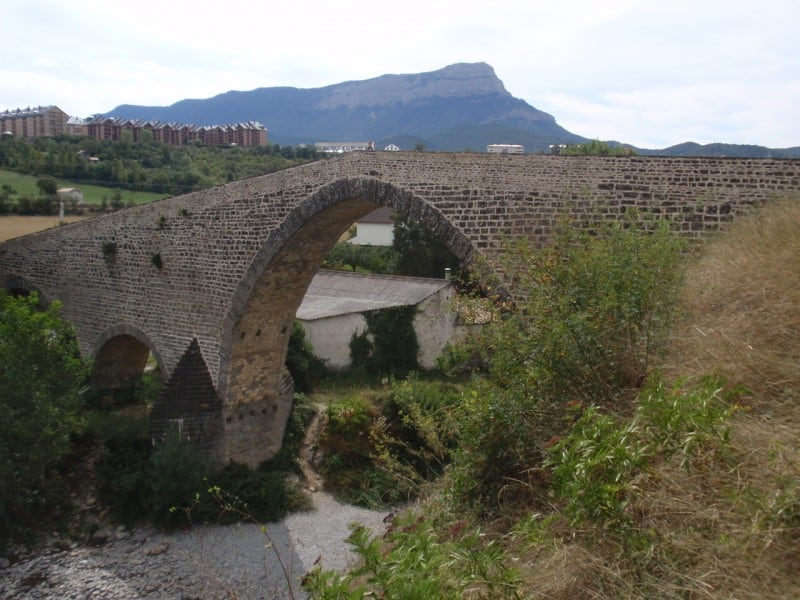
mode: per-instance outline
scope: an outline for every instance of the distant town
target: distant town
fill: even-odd
[[[54,137],[60,135],[88,136],[98,140],[120,141],[128,137],[134,141],[150,140],[176,146],[199,142],[206,145],[233,145],[247,147],[268,145],[268,131],[262,124],[255,121],[211,126],[113,118],[100,115],[87,118],[72,117],[56,106],[51,105],[32,108],[9,110],[0,113],[0,130],[2,134],[21,138]]]
[[[0,111],[0,134],[20,138],[53,137],[60,135],[86,136],[103,141],[121,141],[127,138],[133,141],[154,141],[175,146],[197,143],[212,146],[231,146],[252,147],[268,145],[268,131],[263,124],[255,121],[209,126],[150,120],[122,119],[100,115],[84,118],[71,116],[55,105]],[[374,141],[346,142],[318,142],[313,145],[319,152],[338,153],[375,150]],[[489,144],[485,150],[489,153],[512,154],[525,154],[525,146],[517,144]],[[390,144],[382,149],[388,151],[398,151],[402,149],[394,144]]]

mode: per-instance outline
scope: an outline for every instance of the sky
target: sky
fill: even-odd
[[[744,1],[736,0],[457,0],[353,0],[211,1],[203,0],[27,0],[21,3],[4,0],[0,12],[0,110],[55,104],[70,115],[83,117],[109,111],[122,103],[164,107],[185,98],[209,98],[226,91],[278,86],[310,88],[380,76],[434,71],[453,63],[484,62],[492,66],[510,94],[553,116],[562,127],[586,138],[621,141],[643,148],[664,148],[681,142],[756,144],[776,148],[800,146],[800,46],[795,38],[800,24],[800,3],[795,0]]]

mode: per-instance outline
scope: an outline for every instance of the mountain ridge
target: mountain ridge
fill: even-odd
[[[212,125],[253,120],[261,122],[268,128],[271,141],[283,144],[296,144],[338,140],[377,140],[390,142],[412,137],[431,150],[484,150],[488,143],[521,143],[530,151],[545,151],[550,144],[582,142],[586,139],[562,128],[552,116],[511,95],[487,63],[457,63],[432,72],[400,75],[389,74],[366,80],[345,82],[317,88],[269,87],[246,91],[229,91],[207,99],[186,99],[165,107],[120,105],[105,115],[112,117]],[[506,138],[495,138],[500,130]]]
[[[380,147],[393,143],[406,150],[420,145],[430,150],[451,151],[483,151],[489,143],[523,144],[528,152],[548,152],[551,145],[583,143],[589,139],[561,127],[553,116],[512,95],[487,62],[453,64],[434,71],[411,74],[387,74],[369,79],[349,81],[315,88],[263,87],[248,91],[231,90],[206,99],[184,99],[167,106],[120,105],[105,114],[112,117],[207,125],[257,121],[267,126],[270,142],[285,145],[311,144],[321,141],[376,141]],[[681,143],[661,150],[640,148],[619,142],[609,142],[633,148],[641,155],[800,158],[800,147],[773,149],[755,145]]]

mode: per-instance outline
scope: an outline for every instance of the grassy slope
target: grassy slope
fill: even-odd
[[[39,190],[36,185],[37,177],[4,170],[0,170],[0,186],[8,184],[20,195],[35,197],[39,195]],[[83,192],[85,201],[91,204],[100,204],[105,196],[109,203],[115,190],[99,186],[75,183],[63,180],[58,180],[59,187],[73,187],[78,188]],[[136,204],[147,203],[167,197],[167,195],[148,192],[121,190],[123,203],[127,204],[131,201]]]
[[[749,391],[739,401],[744,405],[732,418],[729,450],[689,469],[664,459],[639,482],[641,490],[631,508],[638,523],[647,525],[646,535],[657,542],[637,553],[598,526],[571,528],[553,511],[554,527],[532,526],[548,515],[533,516],[509,536],[509,549],[522,566],[526,596],[554,598],[656,597],[661,598],[800,598],[800,465],[800,291],[800,204],[797,199],[760,210],[709,245],[690,266],[684,293],[684,319],[675,329],[674,342],[663,367],[668,377],[697,377],[715,371],[731,384],[745,386]]]

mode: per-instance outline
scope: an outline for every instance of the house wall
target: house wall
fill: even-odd
[[[363,332],[367,326],[365,318],[359,312],[329,318],[310,320],[300,320],[305,330],[307,340],[313,347],[314,354],[325,361],[326,367],[332,370],[343,370],[351,365],[349,344],[353,334]],[[422,368],[429,369],[434,368],[436,358],[440,355],[445,345],[456,336],[455,315],[450,305],[451,295],[450,289],[445,289],[422,302],[414,319],[414,326],[419,345],[418,362]]]
[[[414,320],[414,326],[419,344],[418,361],[421,367],[425,369],[432,369],[435,365],[436,358],[440,355],[445,346],[455,336],[455,328],[456,316],[452,306],[452,288],[448,287],[428,298],[419,305]]]
[[[357,228],[357,235],[349,241],[353,243],[361,245],[391,246],[393,242],[393,223],[358,223]]]
[[[359,312],[335,317],[305,321],[300,321],[305,330],[307,340],[312,346],[315,355],[324,361],[327,368],[336,371],[344,369],[351,364],[349,344],[353,333],[362,333],[366,328],[366,320]]]

